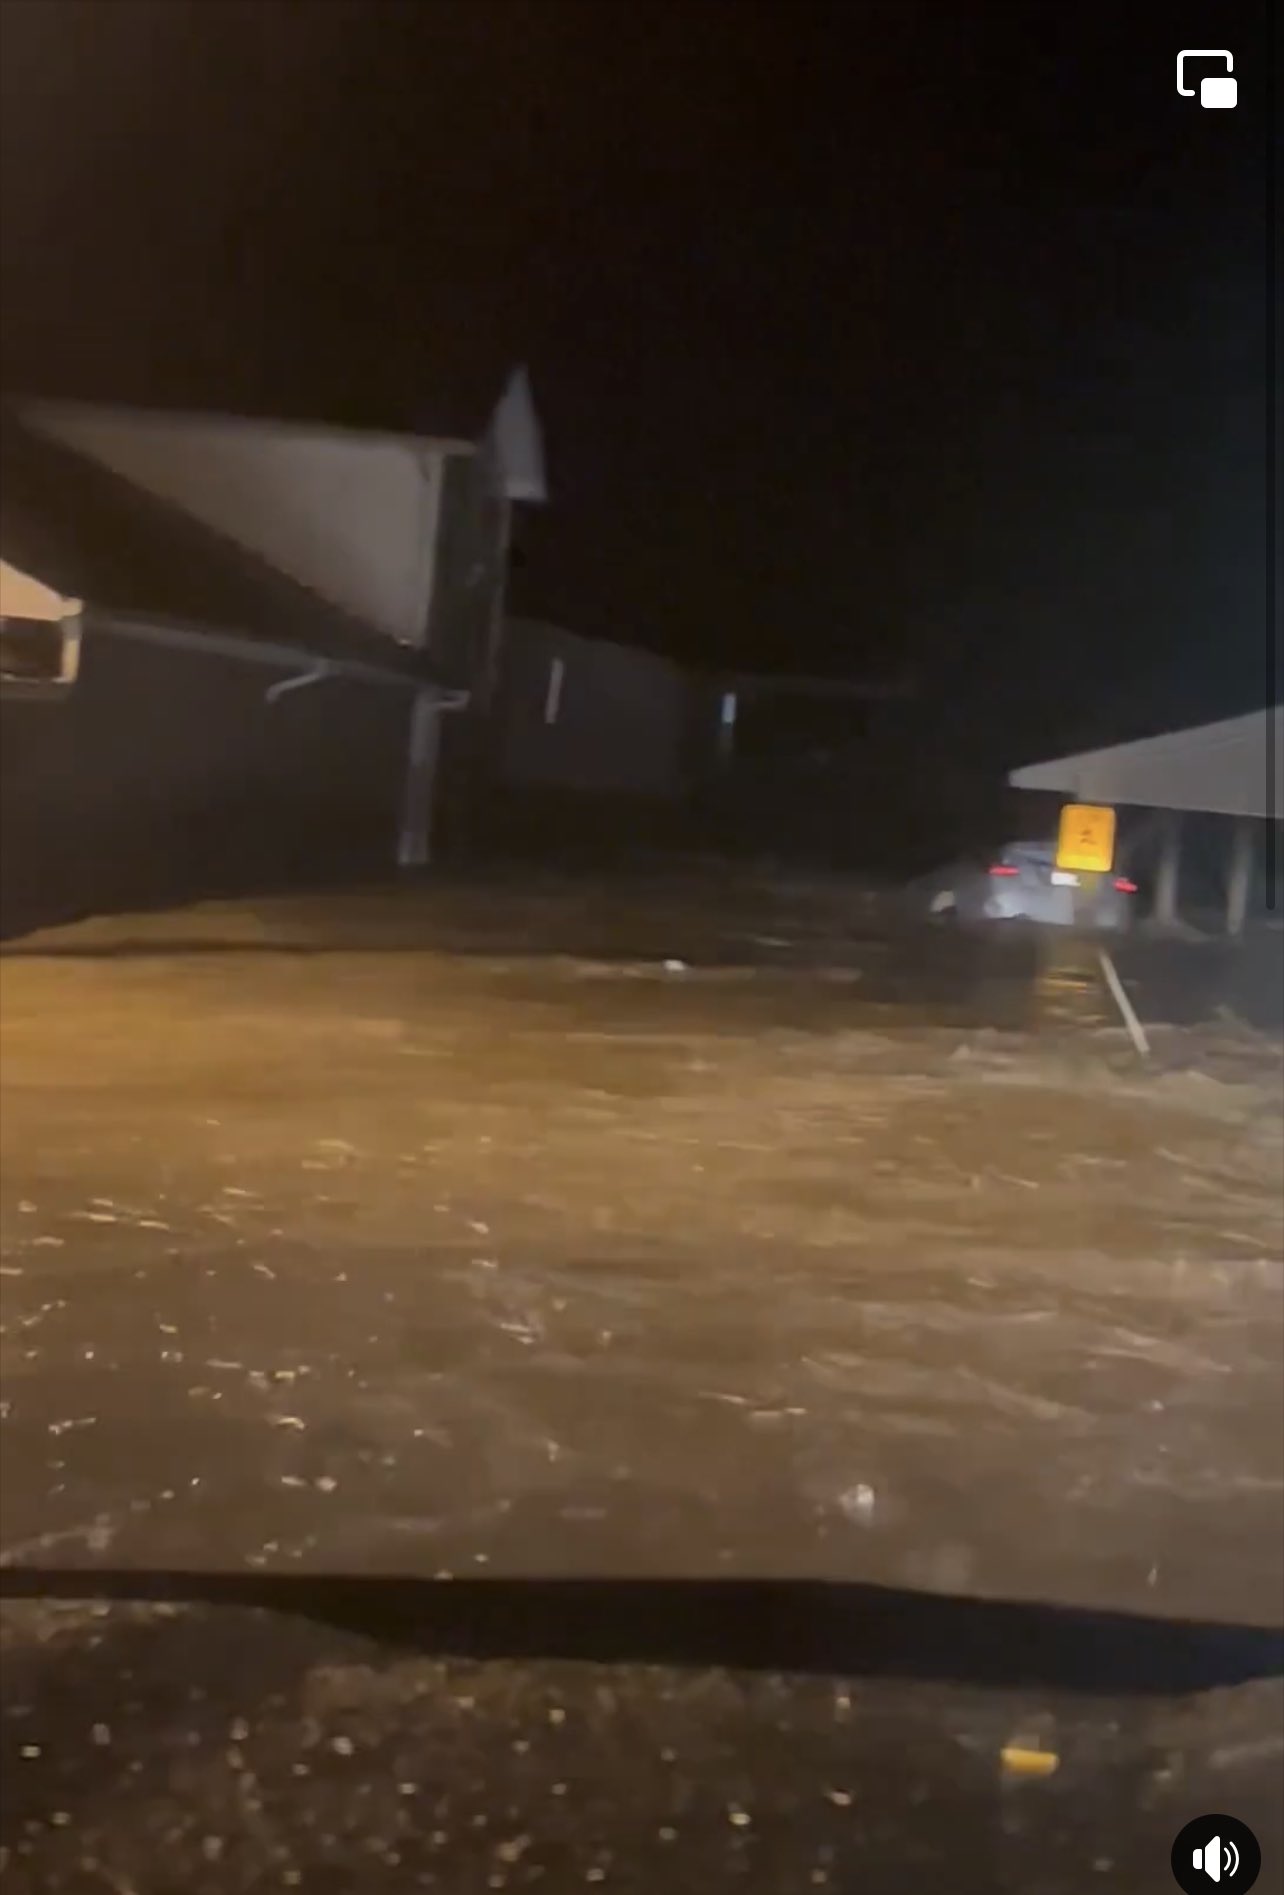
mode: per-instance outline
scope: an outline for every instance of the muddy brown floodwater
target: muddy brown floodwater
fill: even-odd
[[[805,1576],[868,1579],[1201,1616],[1277,1621],[1281,1596],[1282,1106],[1278,1047],[1233,1026],[1156,1029],[1153,1061],[1139,1064],[1073,948],[990,961],[958,943],[922,947],[798,894],[683,890],[406,893],[229,906],[68,929],[6,956],[2,964],[3,1544],[6,1561],[452,1573]]]

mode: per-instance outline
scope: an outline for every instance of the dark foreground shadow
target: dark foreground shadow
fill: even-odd
[[[388,1576],[273,1575],[134,1570],[9,1567],[0,1571],[0,1599],[103,1601],[252,1608],[290,1615],[441,1657],[555,1660],[818,1674],[956,1684],[990,1689],[1060,1691],[1109,1696],[1176,1697],[1284,1675],[1284,1628],[1144,1617],[1054,1604],[980,1599],[861,1584],[783,1581],[616,1581],[527,1579],[446,1581]]]

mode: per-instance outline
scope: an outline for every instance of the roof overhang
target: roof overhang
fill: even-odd
[[[10,405],[0,410],[4,478],[0,490],[2,544],[15,574],[38,574],[48,610],[59,597],[64,612],[82,597],[86,631],[197,649],[313,677],[339,677],[424,691],[456,702],[455,680],[442,678],[420,646],[388,637],[184,512],[135,487],[112,472],[26,426]]]
[[[1280,773],[1284,758],[1284,705],[1238,717],[1027,766],[1010,773],[1009,782],[1015,788],[1053,792],[1100,804],[1284,820],[1284,784]]]

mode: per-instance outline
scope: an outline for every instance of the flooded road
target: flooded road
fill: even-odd
[[[471,889],[242,904],[79,926],[19,947],[0,962],[1,1534],[6,1562],[479,1574],[765,1576],[875,1580],[1166,1613],[1277,1621],[1282,1572],[1282,1104],[1278,1047],[1227,1016],[1177,1027],[1150,1005],[1153,1058],[1143,1066],[1118,1028],[1088,950],[902,936],[822,890]]]

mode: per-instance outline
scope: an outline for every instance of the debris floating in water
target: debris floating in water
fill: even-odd
[[[838,1504],[841,1511],[847,1518],[855,1520],[867,1520],[872,1517],[876,1506],[876,1494],[874,1488],[868,1484],[860,1483],[844,1491],[839,1497]]]
[[[1012,1776],[1034,1779],[1045,1779],[1051,1777],[1059,1767],[1060,1760],[1057,1753],[1010,1743],[1000,1754],[1003,1767]]]

